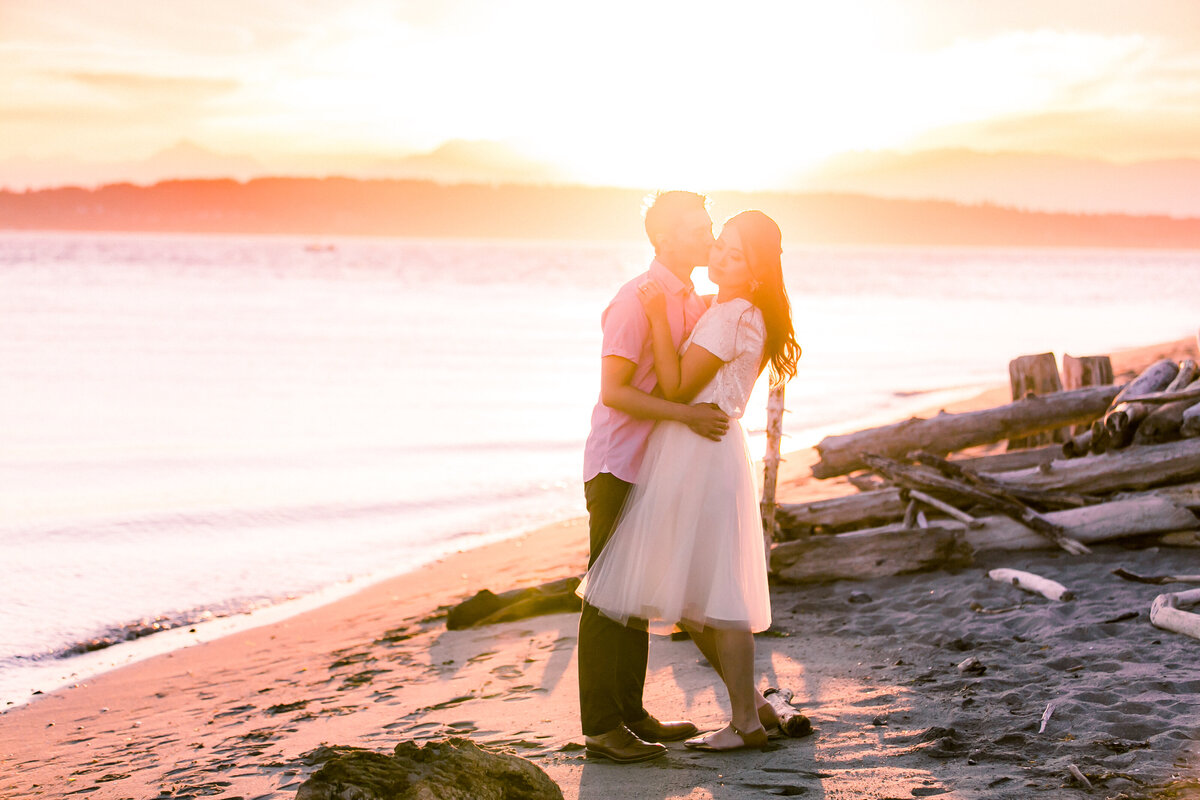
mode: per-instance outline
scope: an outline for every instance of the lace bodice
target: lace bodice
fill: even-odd
[[[708,385],[701,389],[692,402],[713,402],[732,418],[740,418],[759,375],[766,335],[765,326],[761,311],[747,300],[737,298],[723,303],[714,303],[698,322],[692,334],[683,346],[681,352],[694,343],[709,351],[725,362]]]

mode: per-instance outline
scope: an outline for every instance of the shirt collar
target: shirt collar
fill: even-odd
[[[656,259],[651,262],[649,270],[649,277],[659,283],[667,291],[673,294],[683,294],[694,290],[694,286],[690,280],[686,283],[682,281],[664,265]]]

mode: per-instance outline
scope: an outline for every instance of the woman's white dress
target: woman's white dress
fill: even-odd
[[[692,402],[714,402],[731,417],[729,431],[718,443],[702,437],[680,422],[661,421],[652,432],[641,468],[611,537],[578,590],[585,600],[609,617],[626,624],[632,617],[650,620],[652,630],[665,631],[681,620],[695,625],[761,631],[770,626],[771,619],[761,519],[752,460],[740,421],[760,370],[766,331],[760,310],[741,298],[713,305],[699,321],[682,350],[698,344],[725,362]]]

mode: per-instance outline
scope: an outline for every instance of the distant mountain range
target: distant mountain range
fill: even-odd
[[[1148,161],[1125,164],[1057,155],[1006,152],[986,153],[956,148],[912,153],[879,152],[849,153],[835,156],[795,179],[790,187],[798,190],[862,193],[876,196],[951,200],[966,203],[986,203],[1033,210],[1097,213],[1162,214],[1200,218],[1200,160],[1182,159]]]
[[[562,183],[564,179],[554,168],[521,155],[512,148],[497,142],[452,140],[427,153],[393,157],[345,155],[280,156],[267,163],[248,156],[221,154],[184,140],[143,160],[110,163],[44,159],[15,159],[0,163],[0,188],[19,190],[72,186],[90,188],[117,183],[149,185],[166,180],[229,178],[241,181],[267,176],[380,178],[431,180],[443,183]]]
[[[429,181],[281,178],[258,178],[245,183],[229,180],[168,181],[147,187],[122,184],[94,189],[64,188],[25,192],[0,191],[0,229],[210,232],[272,234],[611,240],[645,240],[639,211],[645,190],[588,187],[476,184],[441,184]],[[942,201],[891,199],[838,193],[722,193],[714,198],[713,218],[719,222],[740,209],[761,208],[777,219],[788,243],[915,245],[1074,246],[1200,249],[1200,220],[1149,216],[1046,213]]]
[[[775,191],[845,193],[895,198],[944,200],[970,204],[985,203],[1027,210],[1080,213],[1119,213],[1200,218],[1200,159],[1183,159],[1148,161],[1125,164],[1059,155],[944,149],[915,152],[858,152],[839,154],[801,173],[781,174]],[[145,185],[173,179],[230,178],[241,181],[270,176],[427,180],[443,183],[566,185],[571,181],[559,170],[497,141],[448,141],[431,152],[399,156],[312,155],[275,157],[268,163],[248,156],[220,154],[185,140],[144,160],[116,163],[16,159],[0,163],[0,187],[15,190],[69,186],[91,188],[122,181]]]

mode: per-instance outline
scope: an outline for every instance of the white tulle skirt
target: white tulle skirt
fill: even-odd
[[[612,536],[577,592],[605,615],[626,624],[632,618],[648,619],[651,631],[667,633],[680,620],[698,626],[764,631],[770,625],[771,617],[761,518],[752,461],[745,434],[737,420],[732,420],[727,434],[718,443],[701,437],[679,422],[659,422],[650,436],[641,470],[621,513]]]

